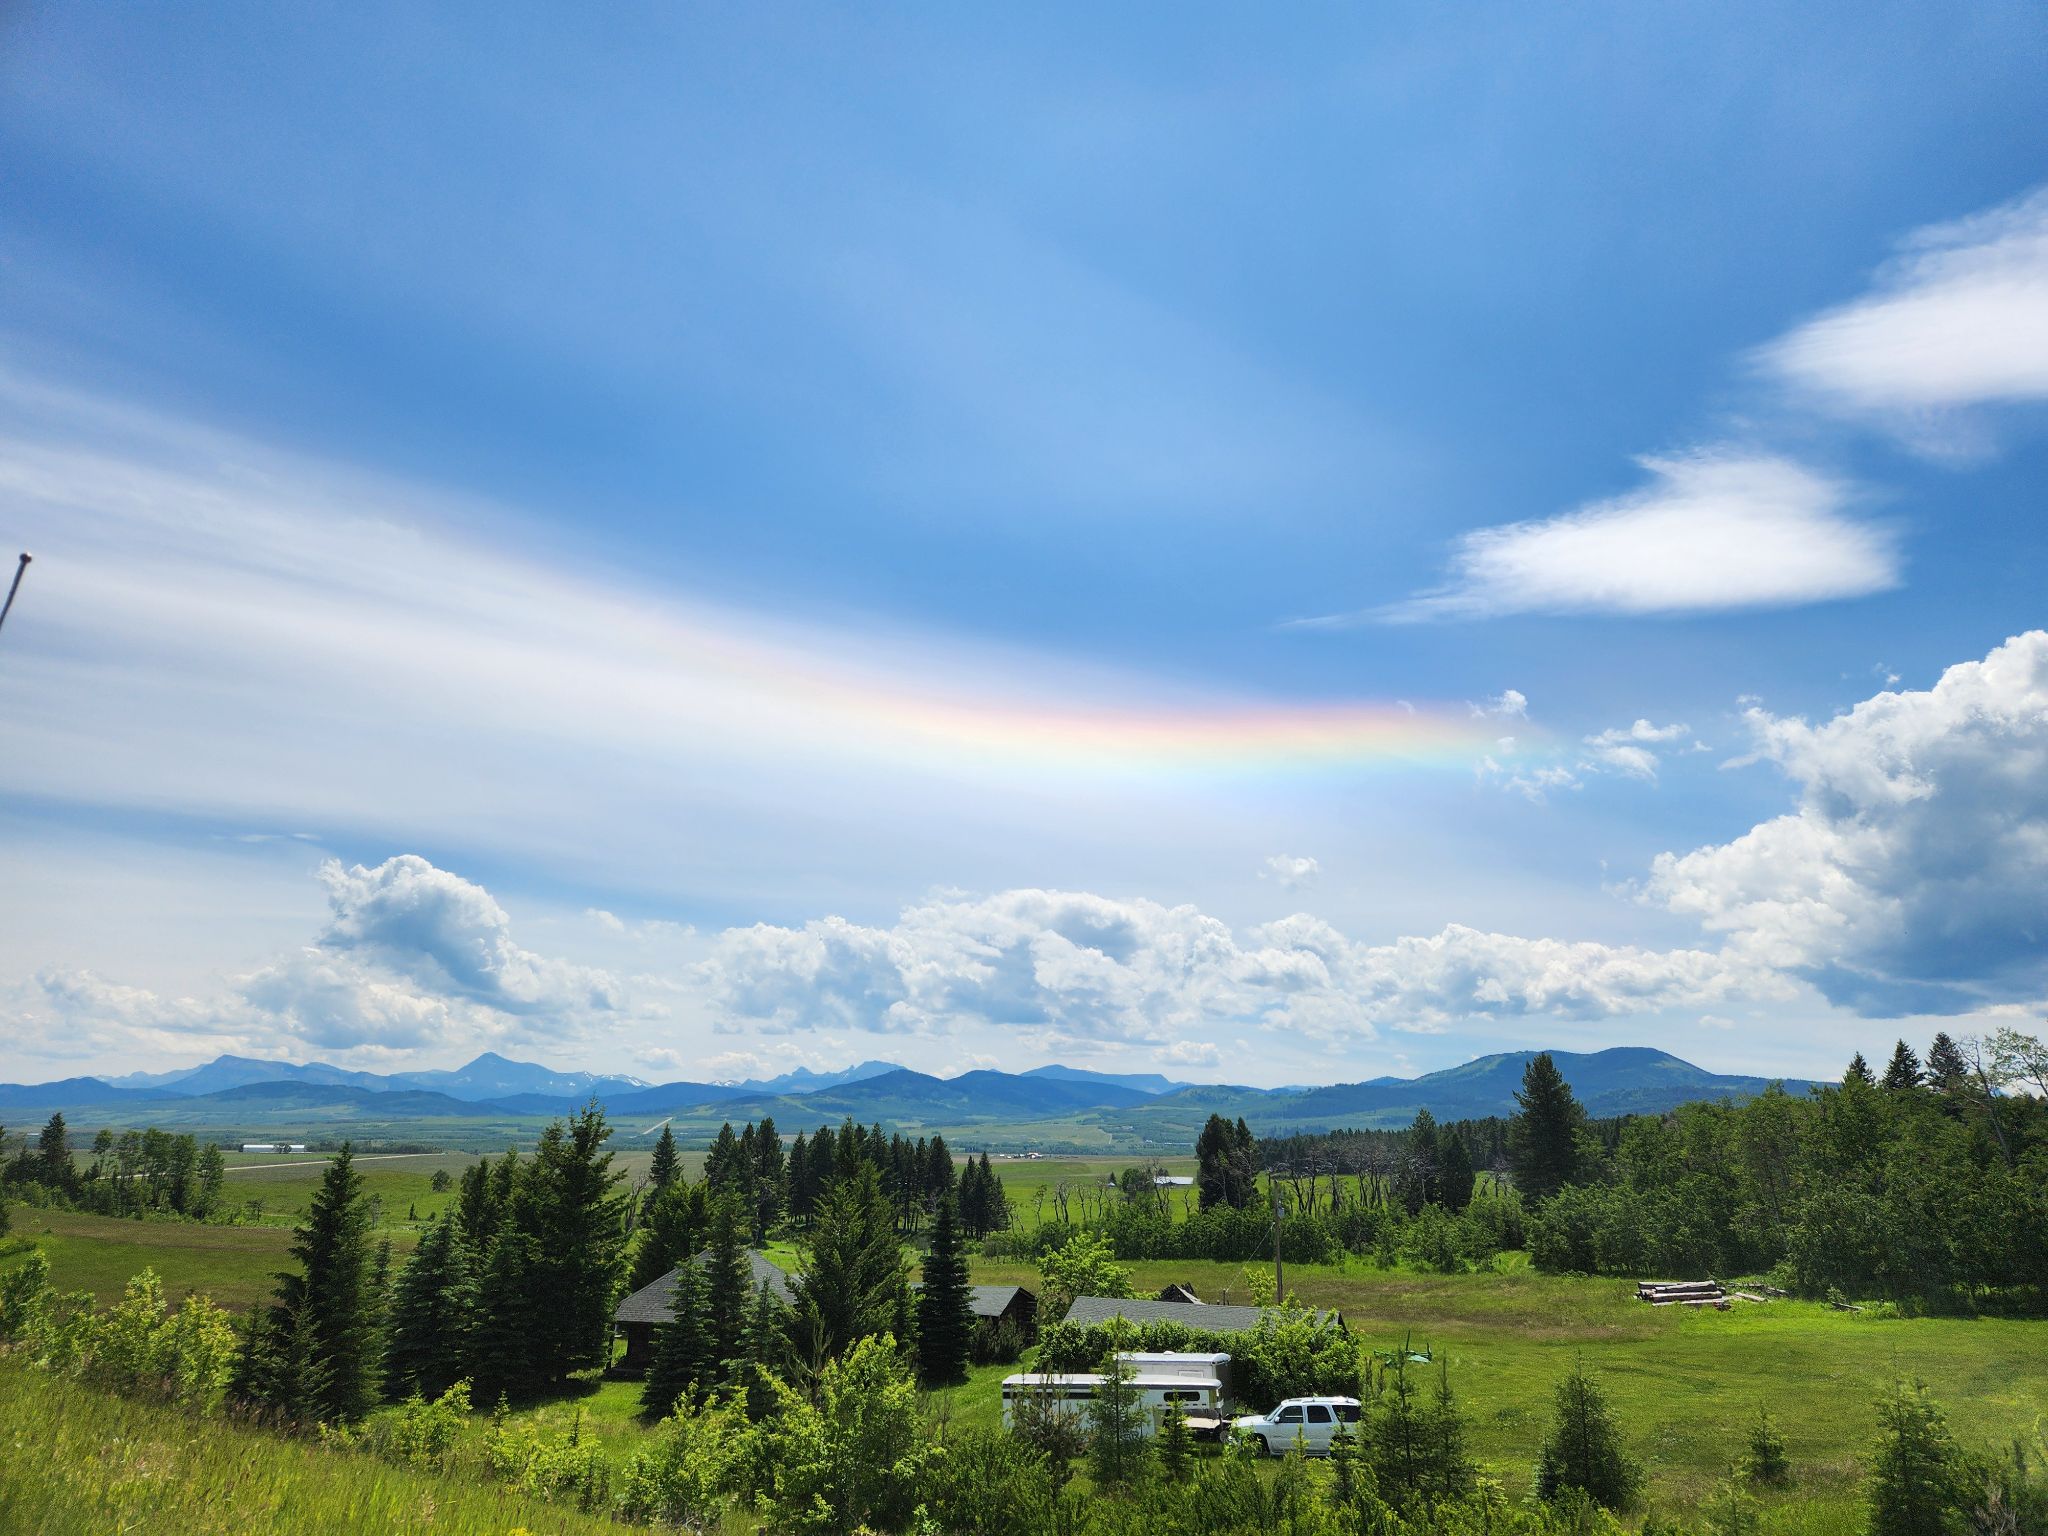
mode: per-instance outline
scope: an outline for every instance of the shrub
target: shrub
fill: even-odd
[[[678,1412],[660,1423],[652,1446],[634,1453],[618,1477],[617,1513],[626,1520],[702,1529],[719,1524],[744,1479],[742,1470],[749,1450],[747,1418],[737,1396]]]

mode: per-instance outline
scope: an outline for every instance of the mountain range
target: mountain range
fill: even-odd
[[[567,1072],[486,1053],[457,1069],[388,1074],[224,1056],[194,1069],[105,1080],[85,1076],[37,1085],[0,1084],[0,1110],[80,1110],[91,1120],[148,1120],[167,1124],[248,1126],[285,1116],[308,1123],[334,1121],[387,1128],[422,1120],[475,1123],[479,1135],[520,1119],[560,1115],[595,1096],[615,1118],[667,1120],[688,1136],[710,1134],[720,1122],[772,1115],[785,1129],[844,1119],[987,1136],[1005,1126],[1032,1145],[1165,1146],[1187,1143],[1211,1113],[1243,1118],[1258,1132],[1403,1125],[1425,1106],[1441,1121],[1509,1114],[1532,1050],[1497,1054],[1411,1079],[1389,1077],[1327,1086],[1273,1089],[1180,1083],[1156,1074],[1113,1074],[1054,1064],[1022,1073],[980,1070],[945,1079],[877,1060],[829,1074],[800,1069],[774,1078],[725,1083],[683,1080],[653,1086],[628,1076]],[[1594,1053],[1551,1052],[1590,1115],[1661,1112],[1689,1100],[1752,1096],[1768,1086],[1766,1078],[1712,1073],[1659,1049],[1621,1046]]]

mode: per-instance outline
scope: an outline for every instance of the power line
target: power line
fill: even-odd
[[[6,618],[11,609],[27,568],[32,562],[32,555],[24,550],[19,556],[17,567],[4,604],[0,604],[0,626],[4,626]]]

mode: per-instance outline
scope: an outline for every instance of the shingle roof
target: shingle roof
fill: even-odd
[[[619,1323],[642,1323],[660,1325],[672,1317],[672,1296],[679,1266],[626,1297],[615,1310],[614,1320]],[[756,1292],[764,1283],[783,1304],[793,1304],[794,1293],[787,1274],[758,1250],[748,1249],[745,1254],[749,1270],[749,1289]],[[694,1262],[701,1266],[708,1261],[708,1251],[695,1256]]]
[[[1150,1299],[1123,1299],[1082,1296],[1073,1300],[1064,1320],[1086,1326],[1123,1318],[1135,1323],[1171,1322],[1198,1331],[1225,1333],[1255,1331],[1264,1315],[1285,1316],[1284,1309],[1234,1305],[1169,1302]],[[1318,1312],[1317,1320],[1344,1327],[1340,1313]]]
[[[998,1319],[1007,1311],[1016,1297],[1030,1294],[1018,1286],[978,1284],[969,1287],[969,1307],[976,1317]]]

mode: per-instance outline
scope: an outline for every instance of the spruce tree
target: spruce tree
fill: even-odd
[[[1463,1213],[1471,1203],[1476,1185],[1476,1175],[1470,1155],[1463,1138],[1454,1131],[1444,1133],[1439,1142],[1439,1198],[1444,1207],[1454,1213]]]
[[[1183,1484],[1192,1473],[1194,1461],[1194,1444],[1181,1403],[1175,1400],[1167,1403],[1155,1443],[1157,1465],[1160,1478],[1168,1487],[1177,1487]]]
[[[714,1194],[739,1189],[742,1180],[741,1155],[739,1139],[730,1123],[725,1122],[706,1155],[704,1181]]]
[[[1866,1086],[1874,1086],[1876,1081],[1861,1051],[1856,1051],[1845,1073],[1844,1082],[1856,1082]]]
[[[1406,1148],[1397,1185],[1403,1205],[1411,1217],[1419,1213],[1423,1206],[1438,1200],[1439,1148],[1435,1118],[1425,1106],[1418,1111],[1408,1133]]]
[[[994,1173],[986,1150],[979,1157],[979,1179],[985,1224],[984,1231],[1006,1231],[1010,1223],[1007,1195],[999,1175]]]
[[[1427,1451],[1426,1492],[1432,1501],[1450,1501],[1462,1498],[1472,1489],[1476,1469],[1466,1449],[1465,1420],[1448,1383],[1448,1361],[1440,1364],[1438,1382],[1424,1422]]]
[[[671,1127],[665,1122],[653,1152],[649,1170],[649,1187],[657,1193],[667,1189],[680,1173],[680,1160]]]
[[[776,1401],[773,1385],[787,1371],[789,1350],[788,1331],[788,1309],[765,1282],[756,1291],[748,1311],[744,1336],[745,1385],[749,1419],[758,1421],[772,1411]]]
[[[292,1341],[286,1350],[310,1351],[320,1368],[317,1391],[298,1383],[286,1384],[274,1399],[291,1417],[350,1423],[370,1411],[377,1399],[377,1332],[380,1319],[369,1244],[369,1210],[361,1176],[354,1170],[351,1143],[345,1142],[329,1164],[289,1251],[300,1267],[298,1273],[281,1277],[277,1331]]]
[[[1790,1481],[1790,1463],[1783,1440],[1771,1422],[1767,1407],[1760,1403],[1747,1437],[1747,1448],[1740,1467],[1743,1477],[1749,1482],[1766,1486],[1781,1486]]]
[[[75,1172],[65,1119],[61,1112],[52,1114],[38,1137],[38,1181],[54,1192],[68,1192],[75,1184]]]
[[[499,1233],[484,1261],[479,1282],[478,1322],[474,1335],[471,1365],[478,1400],[528,1396],[540,1386],[540,1372],[529,1346],[534,1325],[529,1240],[520,1232],[508,1229]]]
[[[1536,1472],[1536,1493],[1549,1502],[1572,1490],[1580,1491],[1599,1505],[1618,1512],[1632,1505],[1642,1484],[1642,1469],[1627,1451],[1603,1393],[1577,1363],[1555,1391],[1556,1419],[1540,1454]]]
[[[469,1373],[481,1295],[471,1259],[457,1222],[443,1218],[430,1221],[417,1249],[403,1267],[394,1288],[385,1354],[386,1390],[395,1397],[415,1391],[432,1399]]]
[[[1405,1343],[1388,1371],[1382,1375],[1371,1418],[1368,1455],[1378,1490],[1389,1503],[1405,1506],[1428,1494],[1432,1466],[1430,1426],[1409,1373]]]
[[[827,1356],[836,1357],[857,1339],[895,1329],[906,1288],[905,1268],[894,1226],[893,1210],[883,1195],[875,1165],[862,1159],[825,1192],[806,1237],[795,1293],[806,1330]]]
[[[770,1231],[780,1217],[786,1205],[787,1162],[779,1134],[772,1117],[764,1116],[759,1124],[754,1149],[752,1226],[755,1243],[765,1242]]]
[[[941,1195],[932,1226],[930,1249],[923,1266],[923,1281],[917,1303],[918,1368],[921,1381],[927,1388],[948,1385],[965,1380],[974,1322],[969,1302],[968,1265],[961,1248],[953,1196]]]
[[[1141,1473],[1146,1411],[1141,1395],[1133,1382],[1134,1366],[1113,1350],[1098,1367],[1101,1379],[1092,1398],[1085,1404],[1085,1416],[1090,1434],[1090,1474],[1099,1487],[1115,1488],[1133,1480]]]
[[[687,1261],[678,1269],[670,1303],[670,1318],[657,1330],[655,1359],[643,1386],[642,1407],[650,1417],[667,1417],[681,1397],[709,1383],[715,1370],[706,1311],[703,1274],[695,1264]]]
[[[1919,1059],[1908,1044],[1902,1039],[1897,1042],[1881,1084],[1887,1091],[1898,1092],[1910,1090],[1922,1086],[1923,1076]]]
[[[814,1204],[816,1187],[811,1167],[810,1141],[806,1132],[799,1131],[788,1152],[786,1167],[786,1211],[792,1223],[800,1226],[807,1219]]]
[[[1923,1385],[1898,1382],[1878,1406],[1880,1434],[1872,1456],[1866,1490],[1870,1508],[1870,1536],[1943,1536],[1964,1497],[1962,1461],[1939,1409],[1928,1397]]]
[[[707,1355],[715,1376],[723,1377],[742,1354],[747,1305],[751,1295],[751,1277],[744,1240],[744,1226],[749,1217],[738,1192],[727,1192],[714,1197],[706,1251],[694,1266],[701,1269]]]
[[[1926,1059],[1926,1072],[1928,1085],[1944,1095],[1955,1097],[1968,1090],[1970,1076],[1968,1064],[1956,1042],[1944,1032],[1939,1032],[1934,1038]]]
[[[1577,1136],[1584,1123],[1584,1112],[1547,1051],[1532,1058],[1525,1070],[1522,1087],[1515,1095],[1520,1112],[1511,1120],[1508,1137],[1508,1153],[1518,1191],[1531,1202],[1546,1199],[1574,1177],[1578,1159]]]
[[[678,1177],[652,1199],[642,1222],[626,1288],[634,1292],[654,1282],[699,1251],[708,1224],[705,1189],[701,1184],[693,1186]]]
[[[593,1098],[585,1109],[546,1129],[513,1203],[512,1222],[529,1241],[526,1258],[529,1292],[530,1351],[535,1369],[543,1379],[560,1383],[573,1371],[602,1363],[623,1262],[623,1199],[616,1190],[624,1178],[603,1146],[611,1134],[601,1106]]]

